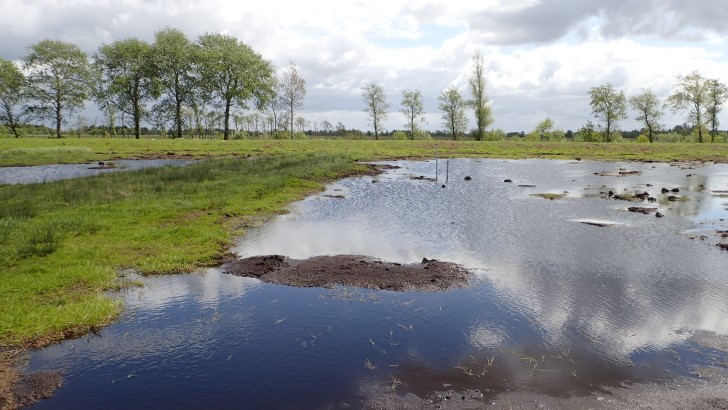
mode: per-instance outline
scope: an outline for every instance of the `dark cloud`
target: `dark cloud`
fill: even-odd
[[[728,8],[723,0],[707,0],[690,2],[681,0],[643,0],[639,1],[621,0],[544,0],[532,6],[513,11],[491,11],[487,10],[476,13],[468,20],[470,27],[481,33],[492,44],[508,45],[523,44],[539,44],[548,43],[562,38],[571,32],[586,34],[585,28],[589,24],[596,24],[596,32],[607,38],[618,38],[630,35],[647,35],[670,40],[699,41],[704,40],[711,34],[723,35],[728,33]]]

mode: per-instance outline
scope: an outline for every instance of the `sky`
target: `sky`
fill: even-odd
[[[548,0],[410,1],[388,0],[347,1],[151,0],[0,0],[3,23],[0,28],[0,57],[16,61],[26,54],[30,44],[49,38],[75,43],[91,56],[101,44],[132,37],[152,42],[155,31],[167,26],[183,30],[191,40],[206,32],[219,32],[236,36],[273,63],[279,72],[294,62],[306,81],[307,95],[301,115],[311,122],[341,122],[348,128],[371,130],[361,97],[361,87],[372,81],[382,86],[391,106],[384,129],[403,129],[405,121],[400,104],[403,90],[421,90],[428,119],[424,127],[430,130],[443,129],[437,98],[445,87],[456,86],[467,94],[473,52],[480,50],[485,60],[487,89],[495,121],[492,127],[510,131],[528,131],[547,116],[555,120],[557,128],[576,130],[592,118],[588,94],[589,88],[609,83],[630,96],[649,86],[662,100],[672,92],[678,76],[698,70],[702,75],[728,83],[728,7],[725,0]],[[668,113],[663,121],[669,128],[685,121],[686,115]],[[628,120],[621,121],[621,129],[640,128],[632,111]],[[87,108],[92,121],[102,122],[101,115]],[[728,112],[721,115],[722,129],[728,128]],[[470,127],[476,126],[471,114]]]

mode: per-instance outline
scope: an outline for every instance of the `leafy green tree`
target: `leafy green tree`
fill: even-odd
[[[198,86],[196,66],[198,52],[196,48],[180,30],[168,27],[155,32],[155,42],[152,46],[152,66],[154,78],[158,81],[159,87],[157,97],[162,96],[161,101],[157,104],[156,109],[162,112],[173,111],[173,123],[177,138],[182,138],[184,122],[183,115],[183,107],[192,105],[194,97],[194,93]]]
[[[223,109],[224,136],[225,140],[229,139],[231,114],[234,107],[248,108],[248,103],[252,101],[258,109],[262,109],[273,98],[275,81],[272,64],[247,45],[232,36],[216,33],[208,33],[199,37],[200,57],[199,61],[201,86],[203,90],[213,97],[213,106]]]
[[[0,58],[0,122],[8,128],[17,139],[20,134],[19,127],[23,120],[25,114],[24,105],[26,101],[26,90],[27,84],[25,76],[22,73],[12,62]]]
[[[468,121],[465,110],[468,104],[464,99],[460,91],[457,87],[451,86],[442,91],[438,98],[440,102],[438,106],[442,113],[442,126],[449,130],[454,140],[457,140],[458,136],[464,134],[467,130]]]
[[[30,48],[30,53],[23,58],[23,65],[28,74],[28,97],[33,100],[34,104],[28,107],[29,112],[37,118],[55,120],[56,138],[62,138],[62,125],[65,119],[64,114],[70,115],[77,110],[83,107],[92,90],[93,78],[92,68],[85,53],[76,45],[55,40],[46,39],[34,44]]]
[[[626,98],[623,91],[617,92],[610,83],[609,84],[591,88],[589,92],[591,99],[592,112],[594,116],[602,121],[605,132],[605,142],[612,142],[612,132],[617,127],[619,120],[627,118]]]
[[[289,68],[283,72],[278,85],[277,99],[279,100],[279,105],[288,109],[287,118],[290,134],[290,138],[293,139],[294,133],[295,110],[303,109],[306,92],[306,86],[305,81],[300,74],[295,64],[291,63]]]
[[[644,88],[641,93],[630,97],[629,102],[630,106],[639,113],[635,119],[642,122],[648,132],[648,139],[650,143],[654,143],[654,132],[660,129],[662,126],[659,122],[664,113],[661,110],[661,102],[659,99],[650,88]]]
[[[708,103],[706,110],[710,127],[711,142],[715,142],[715,138],[718,133],[719,120],[718,117],[723,108],[724,103],[728,100],[728,87],[723,83],[716,79],[711,79],[707,81]]]
[[[705,120],[706,110],[709,104],[708,80],[696,71],[684,76],[677,76],[678,83],[674,92],[667,98],[667,105],[671,108],[673,112],[688,111],[688,120],[698,131],[698,142],[703,144],[703,130],[705,126]]]
[[[401,111],[406,118],[406,122],[405,126],[409,133],[410,139],[414,139],[419,129],[418,124],[425,121],[424,113],[424,109],[421,92],[418,90],[413,91],[407,90],[402,91]]]
[[[387,101],[382,86],[372,82],[362,87],[362,99],[365,105],[364,111],[369,115],[369,118],[374,129],[375,139],[379,140],[379,131],[381,128],[381,124],[389,116],[387,111],[390,107],[390,105]]]
[[[129,38],[106,45],[102,45],[94,57],[94,65],[100,74],[95,93],[95,97],[98,107],[109,114],[109,127],[114,128],[113,111],[118,110],[130,116],[133,123],[135,138],[139,139],[141,134],[141,122],[144,115],[145,103],[151,100],[158,91],[156,90],[151,66],[152,46],[144,41],[134,38]]]
[[[493,122],[492,111],[486,93],[485,69],[484,62],[484,58],[479,50],[476,50],[472,58],[473,62],[473,70],[469,79],[470,88],[472,99],[470,103],[474,111],[477,128],[476,140],[482,141],[485,136],[485,129]]]
[[[554,131],[554,127],[555,123],[550,117],[546,117],[546,118],[542,120],[535,126],[533,130],[526,135],[526,140],[533,141],[545,141],[550,140],[551,135]]]

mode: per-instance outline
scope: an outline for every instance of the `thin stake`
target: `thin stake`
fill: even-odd
[[[449,158],[446,162],[446,184],[449,180]]]
[[[436,178],[435,178],[437,182],[438,179],[438,175],[439,157],[439,144],[436,144],[436,170],[435,174]]]

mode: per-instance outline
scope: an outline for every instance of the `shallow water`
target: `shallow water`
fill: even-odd
[[[327,191],[293,205],[292,212],[246,235],[235,250],[241,257],[277,253],[296,258],[336,254],[362,254],[396,262],[418,262],[424,257],[460,263],[476,272],[470,287],[439,293],[402,293],[340,287],[335,289],[299,289],[230,276],[213,269],[204,274],[151,278],[146,287],[122,293],[128,308],[121,320],[98,333],[35,352],[29,359],[28,370],[63,369],[66,381],[54,398],[36,405],[40,408],[319,407],[348,405],[359,408],[367,398],[393,392],[411,392],[424,396],[440,390],[476,390],[487,399],[507,390],[532,390],[559,396],[591,394],[603,388],[692,374],[697,366],[721,366],[728,354],[699,344],[693,334],[728,334],[728,253],[716,247],[714,229],[728,229],[728,201],[719,191],[728,190],[728,165],[710,165],[690,170],[664,164],[547,161],[451,160],[445,189],[445,161],[440,162],[438,182],[411,180],[412,176],[434,177],[435,162],[399,162],[401,168],[380,176],[347,179],[328,186]],[[601,192],[650,192],[659,207],[665,218],[626,211],[633,203],[608,199]],[[659,189],[679,187],[681,201],[669,203]],[[566,198],[552,201],[531,194],[566,192]],[[582,224],[582,220],[602,220],[615,224],[605,228]],[[634,176],[616,176],[621,169],[642,172]]]
[[[107,168],[99,167],[99,163],[95,162],[86,164],[58,164],[34,166],[14,167],[0,167],[0,184],[28,184],[48,182],[58,180],[76,178],[104,173],[124,171],[167,166],[180,166],[187,165],[195,161],[193,160],[179,160],[154,159],[150,160],[118,160],[105,162],[105,164],[112,164],[115,166]]]

